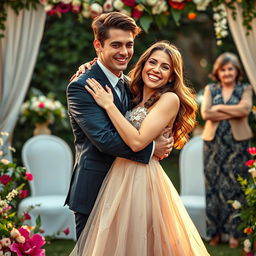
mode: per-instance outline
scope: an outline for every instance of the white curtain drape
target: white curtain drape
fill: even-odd
[[[36,10],[33,9],[20,11],[18,15],[9,7],[7,7],[7,20],[5,24],[6,28],[4,32],[4,38],[0,39],[0,99],[0,131],[4,131],[12,133],[16,123],[20,109],[22,103],[26,94],[31,79],[44,29],[46,14],[42,6],[38,5]]]
[[[236,45],[242,62],[247,75],[250,82],[254,89],[255,94],[256,92],[256,49],[255,45],[256,39],[256,17],[252,22],[252,29],[247,37],[246,33],[246,29],[243,25],[242,9],[240,5],[241,4],[236,3],[236,11],[237,13],[236,20],[233,19],[231,10],[227,8],[228,19],[228,23],[234,40]]]

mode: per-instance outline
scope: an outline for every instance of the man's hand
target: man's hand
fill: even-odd
[[[84,74],[86,71],[87,70],[91,70],[92,65],[97,61],[97,58],[94,58],[92,61],[85,63],[79,66],[78,71],[70,78],[70,82],[74,79],[78,77],[80,74]]]
[[[173,148],[174,141],[173,137],[171,133],[171,128],[165,128],[165,129],[162,133],[155,141],[155,147],[154,156],[155,156],[161,160],[169,156],[169,155]]]

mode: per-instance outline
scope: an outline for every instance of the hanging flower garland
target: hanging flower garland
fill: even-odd
[[[256,17],[256,0],[27,0],[19,1],[5,0],[0,2],[0,30],[4,30],[4,22],[6,18],[5,5],[9,5],[17,12],[24,8],[34,7],[39,3],[43,5],[48,15],[56,15],[60,17],[64,14],[70,12],[77,13],[80,20],[87,18],[93,18],[104,12],[119,11],[128,15],[136,19],[143,29],[148,32],[151,26],[154,22],[160,29],[166,24],[171,17],[178,26],[182,16],[184,16],[191,20],[196,19],[198,13],[212,9],[213,11],[214,28],[216,34],[217,44],[221,44],[221,40],[228,35],[227,17],[226,8],[231,8],[234,19],[236,16],[236,10],[235,5],[236,3],[240,4],[243,10],[243,23],[248,33],[252,29],[251,24],[252,20]]]

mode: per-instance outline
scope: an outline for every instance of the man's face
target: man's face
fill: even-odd
[[[113,73],[118,76],[126,69],[129,62],[133,55],[134,49],[134,37],[131,31],[126,31],[119,29],[114,29],[114,28],[109,30],[109,38],[105,40],[103,46],[98,39],[94,41],[94,46],[97,52],[98,52],[98,56],[103,65],[107,68]]]

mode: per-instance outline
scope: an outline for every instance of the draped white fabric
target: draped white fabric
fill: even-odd
[[[10,7],[7,7],[7,15],[6,28],[4,32],[4,38],[0,39],[0,99],[0,131],[4,131],[12,133],[19,114],[20,108],[25,96],[31,79],[37,56],[43,32],[45,22],[46,14],[42,6],[38,5],[36,10],[33,9],[20,11],[18,16]]]
[[[237,13],[236,20],[233,19],[232,14],[232,10],[231,10],[227,8],[228,19],[228,23],[233,37],[239,53],[241,59],[245,70],[249,80],[254,89],[255,94],[256,92],[256,71],[255,73],[256,67],[256,49],[255,45],[256,39],[256,21],[255,17],[252,23],[252,29],[247,37],[246,33],[246,29],[243,25],[242,9],[240,5],[236,3],[236,9]]]

